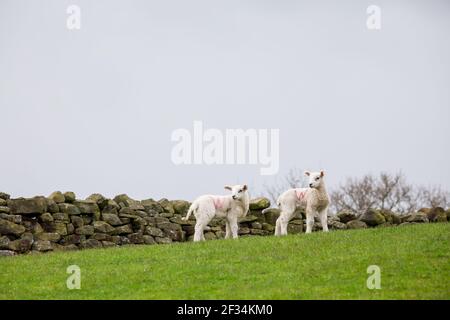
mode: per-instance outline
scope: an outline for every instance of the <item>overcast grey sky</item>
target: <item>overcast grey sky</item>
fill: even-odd
[[[439,184],[450,190],[449,150],[450,122],[450,1],[425,0],[421,1],[285,1],[175,0],[165,1],[93,0],[49,1],[0,0],[0,190],[15,196],[49,195],[54,190],[72,190],[82,198],[96,191],[110,197],[124,192],[135,198],[161,197],[190,199],[202,193],[225,193],[222,185],[247,182],[254,196],[260,192],[264,183],[271,184],[276,177],[259,175],[259,165],[174,165],[170,159],[172,147],[171,133],[178,128],[192,129],[194,120],[201,120],[206,128],[280,129],[280,176],[293,167],[315,170],[325,168],[330,186],[336,186],[347,177],[383,171],[394,172],[402,170],[411,182],[426,185]],[[368,30],[366,9],[371,3],[381,7],[381,31]],[[81,7],[81,30],[67,30],[67,7],[70,3]]]

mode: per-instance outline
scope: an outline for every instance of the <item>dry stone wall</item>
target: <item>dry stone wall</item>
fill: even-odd
[[[100,194],[94,194],[83,200],[77,199],[73,192],[61,192],[57,191],[47,197],[39,196],[32,198],[23,198],[11,199],[8,194],[0,192],[0,256],[10,256],[18,254],[120,246],[124,245],[165,244],[176,242],[192,241],[195,222],[194,216],[186,222],[180,218],[185,216],[190,204],[188,201],[162,199],[157,201],[152,199],[137,201],[124,194],[108,199]],[[427,208],[408,215],[400,216],[388,211],[370,210],[359,216],[351,212],[344,211],[329,217],[328,222],[329,228],[336,230],[394,226],[428,222],[447,222],[450,217],[450,210],[446,211],[442,208]],[[275,222],[279,215],[279,209],[268,209],[263,215],[262,210],[270,207],[270,201],[265,198],[251,199],[250,210],[247,216],[240,220],[239,236],[264,236],[273,235]],[[225,233],[224,219],[213,219],[204,234],[207,240],[224,238]],[[288,233],[302,233],[305,229],[305,214],[299,210],[289,224]],[[321,224],[316,220],[313,230],[321,230]]]

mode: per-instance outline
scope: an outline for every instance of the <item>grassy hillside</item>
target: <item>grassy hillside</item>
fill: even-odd
[[[0,258],[0,299],[431,299],[450,299],[450,223],[372,229],[296,235],[282,238],[268,237],[212,241],[201,243],[183,243],[167,245],[139,246],[22,256]],[[67,290],[66,285],[66,268],[74,263],[81,268],[81,290]],[[370,290],[366,288],[367,270],[368,265],[378,265],[381,269],[381,290]]]

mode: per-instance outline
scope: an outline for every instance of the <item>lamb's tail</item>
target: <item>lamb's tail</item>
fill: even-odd
[[[182,220],[187,221],[192,213],[196,210],[198,209],[198,204],[195,202],[193,202],[189,208],[189,209],[186,216],[182,218]]]

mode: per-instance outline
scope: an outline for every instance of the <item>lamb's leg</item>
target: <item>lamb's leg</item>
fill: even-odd
[[[326,208],[320,212],[320,217],[322,228],[324,232],[328,232],[329,231],[328,229],[327,212],[327,208]]]
[[[231,233],[233,239],[237,239],[238,237],[238,220],[236,216],[230,216],[228,217]]]
[[[231,238],[231,228],[230,223],[227,218],[225,222],[226,224],[226,230],[225,239],[227,239]]]
[[[203,240],[205,240],[204,235],[204,231],[209,222],[210,222],[215,215],[215,209],[213,204],[209,203],[202,203],[195,213],[196,221],[194,236],[194,240],[195,242]]]
[[[282,211],[276,222],[275,235],[278,236],[287,235],[287,227],[290,220],[293,212],[286,211]]]
[[[307,209],[306,212],[306,233],[311,233],[314,223],[314,211],[310,209]]]
[[[280,220],[281,235],[286,235],[288,234],[287,229],[288,225],[290,220],[291,214],[287,212],[282,212],[282,215],[281,213],[279,218]]]
[[[275,232],[275,236],[280,236],[281,234],[281,222],[279,217],[276,221]]]
[[[200,216],[198,216],[196,217],[197,221],[195,227],[194,238],[194,242],[205,240],[204,235],[204,231],[206,227],[212,218],[209,216],[212,216],[208,214],[204,214]]]
[[[197,220],[195,227],[195,230],[194,237],[193,241],[196,242],[203,240],[204,240],[204,234],[203,234],[206,224],[205,224],[201,221]]]
[[[286,235],[288,234],[287,230],[288,224],[293,215],[295,211],[296,207],[295,203],[291,203],[290,201],[288,202],[283,203],[279,206],[281,211],[276,223],[276,235]]]

